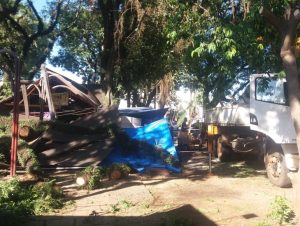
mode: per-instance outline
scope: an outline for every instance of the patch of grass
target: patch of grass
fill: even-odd
[[[111,211],[112,213],[116,213],[122,210],[126,210],[136,205],[130,201],[124,200],[122,200],[120,201],[115,204],[110,205],[111,207]]]
[[[119,203],[115,203],[117,204],[112,204],[110,205],[112,210],[111,212],[114,213],[116,213],[120,211],[121,209],[119,205]]]
[[[122,199],[121,204],[124,209],[127,209],[134,206],[136,205],[130,201],[124,200],[123,201]]]

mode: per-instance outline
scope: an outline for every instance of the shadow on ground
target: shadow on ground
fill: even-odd
[[[222,177],[243,178],[253,177],[260,176],[266,176],[266,172],[264,167],[262,163],[261,162],[252,160],[253,161],[246,161],[232,162],[218,163],[213,166],[213,174]]]
[[[95,192],[92,195],[98,194],[115,190],[142,184],[147,182],[147,185],[155,185],[176,179],[188,179],[192,181],[207,180],[210,176],[209,172],[208,153],[204,150],[199,151],[189,151],[181,152],[180,154],[183,172],[179,174],[168,173],[166,170],[158,173],[158,175],[151,175],[151,173],[133,175],[128,178],[120,180],[104,181],[102,183],[101,190]],[[263,165],[259,161],[251,160],[247,161],[227,162],[223,163],[219,162],[212,164],[212,174],[215,176],[237,178],[245,178],[266,175],[265,170]],[[68,172],[53,172],[51,177],[56,179],[59,186],[63,186],[66,188],[73,187],[76,177],[76,171],[70,171]],[[77,196],[75,199],[91,196],[91,194],[87,194],[82,196]]]
[[[30,222],[30,226],[84,226],[133,226],[137,225],[150,226],[217,226],[217,224],[201,213],[191,205],[184,205],[177,208],[163,212],[155,213],[150,215],[144,216],[100,216],[95,214],[95,216],[45,216],[33,217]],[[10,224],[5,224],[8,226]]]

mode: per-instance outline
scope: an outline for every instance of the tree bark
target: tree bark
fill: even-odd
[[[288,88],[288,98],[289,100],[291,117],[293,122],[296,135],[298,151],[298,156],[300,156],[300,91],[300,87],[298,69],[297,65],[296,56],[293,47],[295,43],[297,26],[299,25],[300,19],[300,11],[290,8],[286,9],[285,15],[283,20],[276,16],[270,11],[264,8],[259,11],[267,20],[271,24],[277,29],[281,37],[282,44],[280,54],[283,64],[286,75],[287,84]],[[300,197],[299,193],[300,189],[300,172],[299,169],[297,173],[290,174],[291,180],[293,185],[294,193],[294,203],[296,216],[300,221]],[[300,165],[300,157],[299,159],[299,167]]]
[[[120,6],[120,1],[116,0],[105,1],[103,0],[99,0],[98,2],[101,12],[103,20],[104,36],[103,44],[102,49],[101,63],[102,69],[102,83],[104,90],[106,94],[106,103],[103,104],[109,107],[112,103],[112,88],[113,84],[114,68],[116,57],[116,48],[115,31],[117,26],[119,6]]]

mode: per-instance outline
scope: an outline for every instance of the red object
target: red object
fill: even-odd
[[[15,176],[16,172],[16,161],[18,144],[18,140],[19,120],[19,113],[20,85],[20,62],[18,57],[16,53],[12,51],[4,49],[0,49],[0,54],[4,53],[8,54],[14,58],[15,64],[15,68],[14,85],[13,89],[14,93],[14,102],[13,113],[12,130],[11,151],[10,174],[10,176]]]

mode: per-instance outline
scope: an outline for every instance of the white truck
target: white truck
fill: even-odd
[[[280,79],[274,74],[254,74],[250,76],[250,83],[243,94],[238,101],[227,103],[222,103],[217,107],[206,111],[205,116],[204,123],[208,125],[218,126],[217,135],[214,136],[218,156],[220,160],[224,160],[229,159],[234,152],[239,153],[255,153],[263,157],[269,180],[274,184],[280,187],[288,187],[292,183],[287,175],[289,171],[297,171],[299,167],[298,154],[296,142],[296,136],[290,114],[290,108],[288,103],[286,83],[285,79]]]

